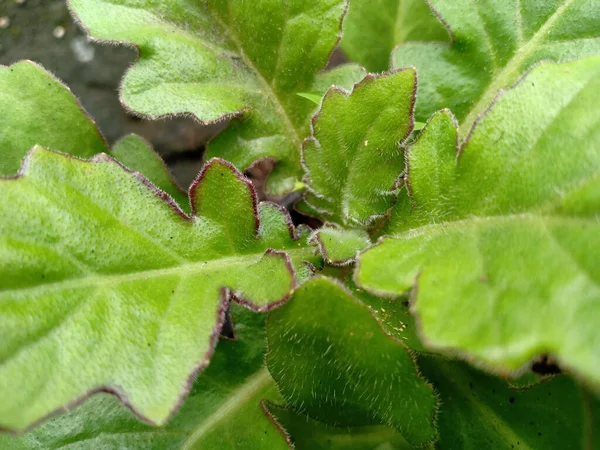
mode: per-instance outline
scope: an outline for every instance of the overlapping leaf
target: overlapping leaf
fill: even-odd
[[[133,43],[139,49],[140,60],[128,73],[123,82],[121,93],[124,104],[146,118],[177,114],[193,115],[203,122],[217,121],[236,116],[245,120],[235,122],[208,146],[208,155],[225,157],[243,170],[261,158],[273,158],[279,161],[267,185],[275,193],[282,193],[293,189],[300,176],[299,151],[302,140],[309,132],[309,117],[315,105],[295,94],[311,91],[316,83],[316,73],[324,67],[339,38],[341,21],[346,6],[344,0],[289,1],[284,3],[272,0],[242,1],[213,0],[202,2],[187,0],[145,1],[69,0],[71,8],[93,37],[98,39]]]
[[[287,298],[296,283],[289,256],[269,249],[270,242],[282,240],[280,224],[286,224],[285,218],[264,223],[259,220],[256,196],[249,181],[227,163],[215,159],[208,164],[190,190],[193,216],[186,216],[140,176],[128,172],[105,154],[87,162],[38,148],[29,155],[18,178],[0,180],[0,327],[4,339],[0,350],[0,426],[20,430],[59,408],[97,390],[111,390],[147,421],[161,424],[174,411],[187,390],[191,373],[208,363],[230,296],[253,309],[266,310]],[[312,258],[312,249],[302,246],[294,248],[291,235],[287,243],[292,259]]]
[[[344,31],[342,40],[340,45],[344,52],[350,59],[363,65],[370,71],[377,72],[389,69],[391,52],[398,44],[411,41],[445,41],[449,39],[447,31],[437,19],[427,4],[425,0],[350,0],[349,10],[345,18],[343,27]]]
[[[379,325],[370,315],[369,310],[337,283],[327,278],[318,278],[310,281],[297,290],[289,303],[271,313],[268,323],[268,344],[267,365],[283,396],[292,406],[318,420],[333,426],[350,427],[386,424],[398,430],[409,441],[420,444],[433,440],[435,436],[434,421],[436,399],[430,387],[418,374],[411,355],[405,346],[383,332]]]
[[[393,56],[393,67],[416,67],[420,77],[417,111],[417,120],[426,120],[432,113],[446,107],[451,109],[461,124],[461,135],[464,136],[479,114],[485,111],[499,91],[512,85],[534,64],[540,61],[568,62],[581,57],[598,53],[600,49],[600,11],[595,0],[550,0],[546,1],[528,0],[513,1],[497,0],[428,0],[432,7],[447,26],[452,37],[452,43],[433,42],[423,43],[407,43],[398,47]]]
[[[11,176],[17,173],[26,155],[35,144],[83,158],[88,158],[100,153],[109,151],[107,144],[96,125],[67,87],[41,67],[29,61],[23,61],[8,67],[0,68],[0,176]],[[160,189],[168,193],[188,213],[190,208],[187,197],[176,184],[164,163],[147,142],[135,135],[130,135],[118,142],[110,154],[130,169],[141,173]]]
[[[210,365],[196,380],[180,411],[163,427],[151,427],[138,421],[136,417],[114,397],[106,394],[99,394],[67,414],[53,419],[18,438],[0,435],[0,448],[15,450],[43,450],[71,446],[79,449],[118,448],[130,450],[204,449],[288,449],[287,435],[270,420],[262,403],[264,397],[276,402],[282,401],[273,381],[264,367],[265,336],[264,317],[234,304],[232,305],[235,322],[236,341],[224,341],[219,343]]]
[[[408,182],[410,197],[404,196],[395,209],[388,231],[393,235],[362,255],[356,277],[359,284],[383,294],[400,294],[413,288],[414,312],[418,315],[423,336],[428,344],[469,354],[498,370],[516,370],[540,352],[555,355],[561,363],[596,383],[600,382],[597,369],[600,365],[600,276],[598,260],[600,253],[600,111],[597,107],[600,89],[600,57],[593,57],[569,64],[543,64],[534,70],[514,89],[504,93],[472,131],[469,140],[456,152],[457,131],[452,115],[445,110],[435,115],[409,153]]]
[[[327,261],[334,264],[346,264],[352,262],[358,250],[365,248],[370,242],[365,230],[377,218],[382,216],[394,203],[400,175],[404,169],[404,155],[402,144],[410,134],[414,124],[412,116],[416,87],[416,73],[412,70],[404,70],[381,75],[369,75],[354,87],[351,93],[335,88],[328,91],[317,114],[313,119],[313,137],[305,141],[302,154],[305,171],[304,181],[308,190],[305,196],[306,205],[318,213],[322,218],[340,226],[321,230],[315,236]]]

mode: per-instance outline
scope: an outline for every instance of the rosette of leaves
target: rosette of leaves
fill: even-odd
[[[66,405],[72,405],[94,392],[108,391],[117,395],[146,422],[161,424],[174,412],[190,388],[194,373],[208,364],[230,299],[262,312],[286,300],[298,281],[293,265],[302,267],[304,259],[314,260],[312,249],[290,234],[289,217],[267,204],[259,207],[252,184],[223,160],[210,160],[190,189],[191,216],[187,215],[138,173],[132,173],[103,153],[86,162],[37,147],[28,155],[18,176],[0,180],[0,209],[3,219],[0,224],[0,325],[3,335],[0,358],[0,426],[20,431]],[[285,253],[271,249],[273,244],[289,250]]]
[[[69,6],[94,39],[133,44],[138,49],[140,60],[128,71],[121,88],[122,103],[133,112],[147,118],[175,115],[192,115],[204,124],[236,117],[229,127],[207,146],[208,157],[219,156],[233,162],[239,169],[246,169],[262,158],[276,159],[277,164],[268,181],[268,190],[278,195],[294,189],[301,175],[299,151],[303,138],[309,134],[309,119],[315,104],[296,94],[309,93],[321,95],[332,84],[342,83],[349,77],[353,83],[362,77],[362,70],[355,66],[345,66],[319,76],[339,39],[341,22],[346,6],[345,0],[288,1],[284,3],[262,0],[252,2],[215,0],[203,2],[183,0],[129,2],[125,1],[69,0]]]
[[[488,108],[499,91],[516,83],[532,66],[541,61],[566,62],[598,53],[600,49],[600,10],[595,0],[551,0],[547,1],[525,0],[514,1],[496,0],[427,0],[434,13],[446,28],[450,38],[426,42],[407,42],[399,45],[392,55],[392,67],[416,67],[420,77],[417,111],[417,120],[425,121],[433,113],[443,108],[449,108],[454,114],[461,126],[460,134],[462,140],[478,117]],[[420,41],[430,40],[425,36]]]
[[[399,198],[380,244],[360,255],[356,278],[358,284],[380,295],[398,295],[412,290],[412,309],[419,319],[421,334],[427,346],[463,354],[498,372],[516,371],[538,354],[550,354],[562,365],[596,386],[600,381],[597,369],[600,365],[600,302],[599,280],[600,229],[598,222],[600,190],[600,111],[597,106],[600,89],[600,58],[592,57],[571,63],[539,65],[514,88],[503,93],[470,132],[467,141],[457,147],[458,130],[454,116],[446,110],[435,114],[407,155],[407,192]]]

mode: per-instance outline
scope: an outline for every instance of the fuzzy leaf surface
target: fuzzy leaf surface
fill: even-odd
[[[163,424],[185,395],[191,374],[208,363],[230,296],[256,310],[267,310],[287,298],[295,284],[295,276],[289,256],[271,250],[263,238],[270,240],[273,231],[259,222],[256,196],[250,183],[226,161],[211,160],[190,189],[193,215],[188,217],[175,206],[165,201],[166,194],[153,190],[147,181],[103,154],[87,162],[38,148],[29,155],[18,178],[0,180],[0,281],[0,327],[3,339],[0,349],[0,426],[19,431],[60,407],[102,388],[116,393],[147,422]],[[301,248],[288,251],[296,258],[300,252],[312,255],[312,248]]]
[[[381,72],[389,69],[392,50],[399,44],[410,41],[447,41],[449,37],[447,31],[437,19],[427,4],[425,0],[350,0],[349,10],[344,20],[341,47],[350,60],[360,63],[371,72]]]
[[[457,130],[452,116],[445,110],[435,115],[418,140],[408,151],[408,183],[410,195],[400,199],[388,230],[391,236],[360,256],[356,277],[358,284],[381,294],[401,294],[413,288],[413,310],[418,316],[422,335],[428,345],[468,354],[498,370],[516,370],[540,353],[548,353],[589,380],[599,384],[600,351],[600,266],[597,261],[600,250],[600,111],[598,105],[600,86],[600,57],[592,57],[574,63],[541,65],[524,78],[516,88],[506,92],[476,126],[457,156]]]
[[[349,265],[353,263],[358,252],[368,247],[371,243],[368,233],[361,229],[346,229],[335,227],[323,227],[317,231],[311,239],[311,241],[317,244],[326,262],[331,265],[340,266]]]
[[[383,75],[369,75],[354,87],[351,93],[335,88],[328,91],[317,114],[313,119],[313,137],[304,142],[302,154],[305,171],[304,181],[308,188],[306,201],[329,221],[341,224],[366,224],[393,206],[396,180],[404,168],[404,153],[399,144],[409,136],[414,124],[412,115],[416,89],[416,73],[412,70],[403,70]]]
[[[63,152],[82,158],[89,158],[97,154],[109,152],[107,144],[96,125],[67,87],[40,66],[29,61],[22,61],[9,67],[0,68],[0,176],[9,176],[16,175],[27,153],[36,145]],[[138,136],[132,134],[122,139],[113,148],[110,154],[131,170],[141,173],[160,189],[168,193],[188,214],[190,210],[188,197],[175,183],[170,172],[160,157],[155,153],[150,144]]]
[[[483,0],[429,0],[432,7],[447,25],[452,38],[452,43],[434,42],[407,43],[398,47],[393,56],[393,67],[416,67],[420,80],[417,110],[417,120],[425,121],[434,112],[446,107],[452,110],[461,124],[461,134],[463,138],[478,116],[485,111],[501,89],[510,87],[533,65],[541,61],[567,62],[600,52],[600,11],[596,0]]]
[[[121,89],[122,101],[127,107],[146,117],[158,117],[168,115],[193,115],[204,123],[236,117],[245,119],[235,122],[208,146],[208,157],[219,156],[228,159],[241,169],[247,168],[261,158],[273,158],[279,161],[269,180],[269,190],[275,193],[290,191],[301,174],[298,150],[304,137],[309,133],[309,117],[315,106],[295,93],[310,91],[318,71],[324,67],[339,38],[341,22],[346,6],[344,0],[291,0],[283,5],[277,0],[242,1],[212,0],[199,2],[194,0],[143,1],[109,0],[69,0],[71,9],[95,39],[132,43],[139,49],[140,59],[127,73]]]
[[[26,155],[35,145],[40,145],[80,157],[87,158],[108,150],[107,144],[96,126],[67,87],[40,66],[30,61],[23,61],[7,67],[0,67],[0,176],[11,176],[17,174]]]
[[[268,398],[272,401],[282,400],[264,365],[265,341],[264,315],[259,315],[232,303],[232,312],[235,318],[236,341],[223,341],[219,343],[210,365],[196,380],[182,407],[164,427],[152,427],[142,423],[112,395],[100,394],[87,400],[80,406],[67,414],[54,418],[22,436],[16,438],[0,434],[0,447],[13,450],[44,450],[68,445],[79,449],[118,448],[132,450],[200,449],[217,448],[226,450],[233,449],[289,449],[285,435],[275,427],[261,406],[261,399]]]
[[[189,214],[191,210],[189,202],[188,195],[181,190],[174,180],[170,172],[162,158],[152,149],[151,145],[142,138],[136,135],[132,134],[123,138],[114,145],[110,154],[112,156],[129,169],[140,173],[147,178],[157,187],[171,196],[173,200],[177,203],[179,207]]]
[[[557,448],[564,449],[597,449],[600,443],[597,433],[600,424],[597,412],[599,401],[566,375],[557,376],[525,389],[512,389],[504,380],[485,374],[463,362],[446,360],[435,356],[419,356],[418,361],[423,374],[435,387],[440,396],[441,407],[438,419],[439,440],[435,448],[474,450],[484,448],[491,448],[500,450]]]
[[[269,314],[267,330],[268,343],[267,366],[287,402],[315,419],[337,427],[385,424],[397,429],[408,440],[414,443],[423,443],[434,440],[435,430],[433,423],[436,399],[430,386],[419,377],[409,351],[401,343],[384,333],[367,308],[333,280],[321,277],[311,280],[298,289],[289,303]]]
[[[389,427],[378,425],[360,427],[342,428],[333,427],[304,415],[297,413],[292,409],[272,404],[267,404],[268,409],[289,434],[293,442],[295,450],[385,450],[389,449],[402,450],[412,450],[414,447],[407,443],[400,433]]]

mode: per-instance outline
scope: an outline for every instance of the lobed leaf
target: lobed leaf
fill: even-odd
[[[399,44],[411,41],[448,41],[448,32],[437,19],[427,4],[426,0],[350,0],[349,10],[344,20],[343,29],[344,33],[340,45],[345,54],[352,60],[364,65],[370,72],[380,72],[389,69],[391,51]]]
[[[297,282],[288,255],[270,249],[268,240],[280,232],[259,220],[256,196],[250,182],[229,164],[219,160],[209,161],[189,191],[193,215],[189,217],[165,200],[166,194],[153,190],[147,180],[128,172],[105,154],[86,162],[36,147],[25,162],[21,174],[14,179],[0,179],[0,327],[4,341],[0,351],[0,426],[20,431],[66,404],[72,404],[93,392],[106,391],[114,393],[148,423],[163,424],[188,391],[193,374],[208,364],[230,297],[254,310],[265,311],[286,300]],[[302,246],[288,250],[293,259],[312,258],[312,248]]]
[[[395,428],[410,442],[421,444],[435,439],[434,419],[436,399],[430,387],[418,374],[410,353],[400,342],[383,333],[379,325],[371,316],[367,308],[334,281],[326,278],[316,278],[303,285],[294,294],[292,301],[271,313],[268,320],[267,333],[268,342],[267,365],[283,396],[293,407],[322,422],[339,427],[349,427],[385,424]]]
[[[282,8],[279,2],[271,0],[243,1],[212,0],[204,2],[185,0],[171,0],[160,2],[144,0],[133,3],[125,0],[69,0],[70,7],[95,39],[132,43],[138,48],[140,59],[127,73],[121,89],[122,103],[144,117],[154,118],[169,115],[192,115],[202,122],[211,122],[235,117],[243,120],[233,121],[230,127],[210,143],[207,150],[208,157],[222,156],[243,170],[263,158],[277,159],[278,163],[268,182],[268,189],[277,195],[292,190],[300,174],[299,147],[308,130],[308,119],[315,106],[295,93],[309,91],[315,83],[317,72],[324,67],[339,38],[341,20],[345,12],[345,0],[289,1]]]
[[[499,371],[515,371],[539,353],[547,353],[595,384],[599,383],[600,350],[600,275],[598,261],[600,247],[598,215],[600,211],[600,110],[596,107],[600,90],[600,57],[591,57],[574,63],[540,65],[521,81],[517,87],[503,94],[470,133],[468,141],[457,150],[457,130],[451,113],[443,111],[434,116],[408,154],[408,185],[410,196],[401,197],[388,228],[391,236],[360,256],[356,277],[359,284],[378,293],[397,295],[413,289],[413,311],[418,315],[422,335],[429,347],[457,350]]]
[[[330,221],[343,225],[353,224],[366,225],[389,209],[394,204],[398,178],[404,167],[404,155],[400,145],[409,135],[414,125],[412,116],[416,87],[416,73],[412,70],[404,70],[378,76],[370,75],[356,85],[351,93],[334,88],[326,94],[319,112],[313,119],[313,138],[305,141],[302,153],[305,172],[304,181],[309,192],[306,198],[308,204]]]
[[[317,244],[326,262],[331,265],[340,266],[349,265],[353,263],[358,252],[369,246],[371,243],[368,233],[360,229],[352,229],[348,230],[341,228],[328,226],[330,227],[324,227],[316,231],[310,241]]]
[[[458,0],[454,1],[428,0],[435,13],[448,29],[452,39],[452,43],[434,42],[413,42],[400,45],[393,54],[392,67],[416,67],[420,77],[417,111],[417,120],[425,120],[436,111],[446,107],[452,110],[461,124],[461,135],[463,139],[473,123],[489,106],[499,91],[512,85],[533,65],[541,61],[567,62],[598,53],[600,49],[600,11],[595,0],[550,0],[546,1],[528,0]]]
[[[182,407],[164,427],[151,427],[138,421],[136,417],[113,396],[100,394],[87,400],[73,411],[52,419],[20,437],[0,435],[0,447],[15,450],[40,450],[70,446],[80,449],[117,448],[132,450],[212,448],[227,449],[289,449],[287,436],[280,427],[274,425],[261,401],[265,397],[277,402],[282,400],[273,381],[264,367],[265,338],[264,317],[239,306],[233,304],[236,340],[220,341],[209,367],[199,375]]]

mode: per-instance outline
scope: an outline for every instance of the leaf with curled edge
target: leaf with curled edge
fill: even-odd
[[[283,252],[273,251],[263,237],[272,241],[273,230],[259,220],[257,198],[251,183],[227,162],[211,159],[190,189],[193,216],[187,216],[142,177],[125,169],[103,153],[90,161],[83,161],[36,147],[29,155],[18,178],[0,180],[0,326],[3,338],[0,347],[0,426],[21,431],[62,407],[103,389],[116,394],[145,421],[162,425],[185,397],[195,373],[208,364],[230,297],[256,311],[269,310],[287,299],[297,282],[291,259],[312,258],[313,249],[305,246]]]
[[[35,144],[83,158],[89,158],[97,154],[109,152],[108,145],[94,122],[68,88],[52,75],[40,66],[30,61],[22,61],[0,69],[0,176],[11,176],[17,174],[24,158]],[[115,144],[110,154],[130,169],[141,173],[157,187],[167,193],[189,214],[190,208],[189,201],[186,194],[178,187],[166,165],[147,142],[140,137],[132,134],[125,137]]]
[[[371,72],[380,72],[390,69],[390,56],[394,47],[404,42],[419,41],[448,41],[448,33],[433,13],[425,0],[351,0],[348,12],[344,20],[343,29],[343,35],[340,46],[343,51],[350,59],[363,65]]]
[[[409,69],[378,75],[368,75],[360,82],[356,84],[350,93],[339,88],[331,88],[323,99],[319,112],[313,117],[313,137],[304,142],[302,156],[305,173],[303,180],[307,188],[304,200],[307,207],[317,212],[325,221],[335,224],[318,231],[313,238],[330,264],[343,265],[351,264],[358,250],[366,248],[370,242],[366,231],[393,206],[404,165],[403,143],[409,136],[414,126],[413,113],[416,89],[416,72]]]
[[[598,218],[600,211],[600,57],[592,57],[572,63],[539,65],[514,88],[504,93],[472,130],[466,143],[457,149],[457,129],[453,116],[446,110],[435,115],[408,153],[408,186],[410,195],[401,196],[387,229],[389,236],[361,255],[355,277],[359,285],[381,295],[397,295],[413,289],[413,310],[419,319],[421,334],[428,346],[462,353],[499,372],[516,371],[540,353],[552,355],[558,362],[597,386],[600,381],[600,300],[600,229]]]
[[[261,159],[270,158],[279,161],[268,181],[268,190],[276,194],[292,191],[301,174],[299,151],[302,140],[309,132],[309,118],[315,106],[295,93],[309,91],[315,83],[317,72],[325,67],[330,54],[339,40],[341,22],[346,6],[345,0],[291,0],[284,3],[272,0],[243,1],[219,0],[199,1],[185,0],[171,0],[159,2],[144,0],[133,3],[123,0],[69,0],[70,8],[95,39],[130,43],[138,48],[140,59],[128,72],[121,87],[122,103],[137,114],[153,118],[169,115],[191,115],[204,123],[236,118],[229,127],[209,144],[207,150],[208,157],[219,156],[229,160],[242,170]]]
[[[413,444],[423,444],[434,440],[436,434],[434,425],[437,400],[432,389],[419,375],[411,353],[401,342],[386,334],[365,306],[334,280],[318,276],[296,290],[290,302],[270,313],[267,324],[268,351],[266,359],[268,368],[286,401],[295,409],[315,419],[336,427],[359,427],[385,424],[395,429]]]
[[[189,394],[179,410],[165,426],[155,427],[139,422],[135,416],[113,396],[101,394],[88,399],[80,406],[66,414],[53,418],[21,436],[15,437],[0,434],[0,448],[15,450],[43,450],[65,446],[72,446],[81,450],[102,448],[136,450],[214,449],[233,450],[289,449],[290,445],[286,434],[266,409],[264,398],[274,403],[283,401],[264,365],[265,341],[265,315],[259,315],[234,303],[230,306],[235,317],[235,340],[220,341],[208,367],[197,377]]]
[[[546,1],[528,0],[511,1],[501,0],[427,0],[435,13],[448,29],[452,42],[411,42],[400,45],[392,55],[392,67],[416,67],[420,77],[417,110],[417,120],[425,121],[431,114],[443,108],[451,109],[460,123],[460,133],[462,140],[479,115],[484,113],[500,90],[509,87],[534,65],[541,61],[567,62],[598,53],[600,49],[600,12],[596,0],[550,0]]]

